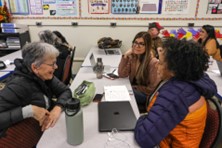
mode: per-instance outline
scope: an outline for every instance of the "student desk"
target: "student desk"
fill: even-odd
[[[0,60],[5,62],[7,60],[11,62],[11,64],[8,64],[6,69],[0,70],[0,72],[4,71],[8,72],[9,71],[14,71],[15,66],[14,65],[14,59],[18,58],[22,58],[21,51],[22,50],[19,50],[17,51],[7,55],[0,58]]]
[[[12,73],[3,71],[1,72],[0,73],[0,82],[3,82],[4,80],[5,79]]]
[[[21,55],[21,50],[19,50],[17,51],[7,55],[0,58],[1,61],[6,62],[7,59],[10,63],[6,65],[8,67],[4,68],[6,69],[0,70],[0,81],[1,81],[10,75],[11,72],[14,71],[15,66],[14,65],[14,59],[23,57]]]
[[[98,104],[94,102],[91,102],[88,106],[82,107],[83,112],[84,128],[84,139],[83,143],[74,147],[84,148],[93,147],[98,148],[104,148],[109,137],[107,132],[101,133],[99,132],[98,127]],[[75,88],[77,88],[80,83],[84,80],[90,81],[94,82],[96,89],[96,93],[103,93],[104,91],[103,92],[104,85],[126,85],[127,89],[129,90],[130,94],[132,94],[132,90],[131,85],[128,78],[121,78],[113,80],[108,79],[103,77],[102,79],[97,79],[96,76],[91,67],[81,67],[74,80],[70,87],[72,91],[73,92]],[[63,112],[60,118],[56,124],[55,127],[49,129],[45,131],[40,140],[37,146],[37,148],[53,147],[54,148],[64,148],[73,147],[66,142],[66,134],[65,115]],[[118,132],[126,138],[126,142],[132,147],[136,148],[139,147],[135,141],[134,139],[134,135],[133,131],[126,131],[122,132]],[[130,95],[131,99],[130,102],[135,114],[137,118],[139,117],[139,113],[135,100],[134,95]]]
[[[207,73],[211,79],[213,79],[217,86],[218,93],[221,95],[222,95],[222,77],[219,72],[218,67],[218,66],[215,60],[213,60],[213,64],[209,66],[209,67],[207,71]]]
[[[111,50],[116,51],[120,54],[109,54],[103,49],[99,49],[98,46],[93,46],[88,53],[83,63],[82,62],[82,67],[90,67],[91,65],[89,58],[92,52],[94,55],[96,61],[98,57],[102,58],[103,63],[104,65],[108,65],[112,67],[118,67],[119,64],[122,56],[122,52],[121,52],[120,48],[111,48],[106,50]]]

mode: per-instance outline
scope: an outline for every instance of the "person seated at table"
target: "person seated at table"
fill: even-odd
[[[205,99],[213,96],[218,91],[215,84],[204,71],[206,71],[208,67],[208,61],[209,57],[207,53],[203,51],[201,46],[196,43],[190,41],[180,40],[174,38],[170,38],[163,42],[163,49],[158,49],[159,57],[158,73],[163,81],[158,86],[151,97],[147,108],[148,114],[141,116],[137,122],[134,131],[136,141],[143,148],[150,148],[158,145],[162,148],[169,147],[188,147],[190,148],[199,147],[205,127],[207,111],[207,107]]]
[[[126,52],[122,57],[120,63],[119,62],[118,74],[120,78],[129,77],[134,93],[136,100],[141,112],[145,106],[147,98],[153,91],[157,85],[160,81],[160,79],[157,74],[157,69],[158,59],[155,58],[152,53],[151,44],[152,39],[151,38],[150,34],[144,31],[145,32],[139,32],[134,38],[132,44],[132,48],[127,51]]]
[[[60,53],[58,57],[57,58],[57,63],[55,63],[59,66],[58,67],[55,71],[54,75],[60,80],[62,80],[63,74],[64,65],[67,57],[70,53],[70,51],[69,47],[66,46],[61,43],[60,40],[52,31],[48,30],[43,30],[45,31],[40,31],[38,35],[39,35],[40,41],[48,43],[52,45],[57,48]]]
[[[152,40],[152,49],[154,54],[158,59],[158,54],[157,49],[158,47],[162,47],[162,40],[159,36],[161,28],[162,29],[164,29],[164,27],[163,27],[157,22],[153,22],[151,23],[150,23],[148,28],[148,32],[151,36]]]
[[[34,42],[25,45],[22,50],[22,59],[14,59],[15,69],[12,76],[5,86],[0,92],[0,138],[0,144],[8,138],[14,141],[12,134],[10,128],[16,132],[20,130],[12,127],[17,126],[17,124],[21,124],[26,119],[32,118],[39,122],[40,127],[39,130],[45,131],[47,129],[54,126],[59,118],[61,113],[64,108],[67,101],[72,98],[71,90],[64,84],[53,75],[56,68],[57,70],[56,60],[59,53],[57,49],[53,46],[47,43],[39,42]],[[26,133],[20,133],[21,137],[24,134],[31,137],[34,135],[33,131],[28,131],[29,128],[34,128],[32,124],[27,124],[26,127],[21,128],[22,132],[28,132]],[[57,100],[53,102],[52,97],[56,96]],[[19,143],[19,139],[18,137],[13,137],[17,139]],[[5,133],[6,133],[6,137],[2,137]]]
[[[60,41],[62,44],[66,46],[71,50],[73,47],[68,43],[66,39],[61,33],[62,32],[60,32],[56,30],[52,32],[59,38],[57,39],[60,39],[59,43]]]
[[[218,65],[218,67],[220,70],[221,73],[222,71],[222,58],[221,54],[222,55],[221,51],[220,46],[216,38],[215,31],[214,27],[210,25],[203,25],[200,32],[200,36],[198,40],[197,39],[198,43],[199,43],[203,46],[205,51],[211,56],[212,56],[213,59],[215,59]],[[222,73],[221,74],[222,76]]]

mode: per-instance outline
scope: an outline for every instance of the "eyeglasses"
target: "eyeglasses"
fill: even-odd
[[[133,41],[133,46],[137,46],[136,45],[140,48],[145,46],[146,45],[142,42],[139,42],[139,43],[135,41],[134,43]]]
[[[56,62],[51,63],[53,64],[43,63],[44,64],[54,68],[55,67],[57,66]]]

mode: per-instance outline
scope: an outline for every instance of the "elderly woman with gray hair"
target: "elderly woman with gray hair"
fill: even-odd
[[[63,72],[63,68],[67,57],[70,53],[70,51],[69,47],[62,43],[61,39],[58,38],[57,35],[52,32],[53,31],[47,30],[43,30],[45,31],[40,31],[38,35],[39,35],[40,41],[48,43],[52,45],[57,49],[58,49],[59,53],[59,56],[57,58],[57,63],[55,63],[59,66],[58,67],[55,71],[54,75],[60,80],[62,80]]]
[[[57,68],[56,60],[59,53],[57,49],[51,45],[47,43],[37,42],[33,42],[28,44],[23,47],[22,52],[22,59],[15,59],[14,63],[16,68],[12,76],[5,86],[0,92],[0,145],[4,147],[9,145],[7,144],[12,144],[16,145],[23,144],[28,147],[33,147],[32,144],[38,141],[38,137],[33,143],[33,137],[35,134],[54,126],[59,118],[62,111],[67,101],[72,98],[71,91],[68,86],[64,84],[53,75],[54,72]],[[54,95],[58,99],[54,102],[52,99]],[[16,136],[13,136],[15,131],[20,133]],[[11,142],[7,143],[7,139],[10,139]],[[34,125],[37,125],[37,128],[34,128]],[[28,146],[26,145],[28,142]]]

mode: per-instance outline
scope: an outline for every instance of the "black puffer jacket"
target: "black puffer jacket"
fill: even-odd
[[[59,80],[62,80],[63,75],[63,71],[65,66],[66,59],[67,57],[70,53],[69,47],[66,46],[61,44],[56,45],[55,46],[59,51],[60,53],[58,57],[57,56],[57,61],[56,63],[58,67],[55,71],[54,74]]]
[[[47,81],[43,81],[35,75],[33,73],[29,72],[27,68],[21,63],[24,62],[20,59],[16,59],[15,64],[16,68],[13,75],[7,83],[4,89],[0,91],[0,135],[3,130],[20,121],[23,120],[22,111],[22,107],[30,104],[45,108],[49,110],[53,107],[52,102],[52,97],[55,96],[58,98],[56,104],[64,107],[66,101],[72,97],[70,89],[55,77],[51,80]],[[48,97],[48,101],[46,101]]]

